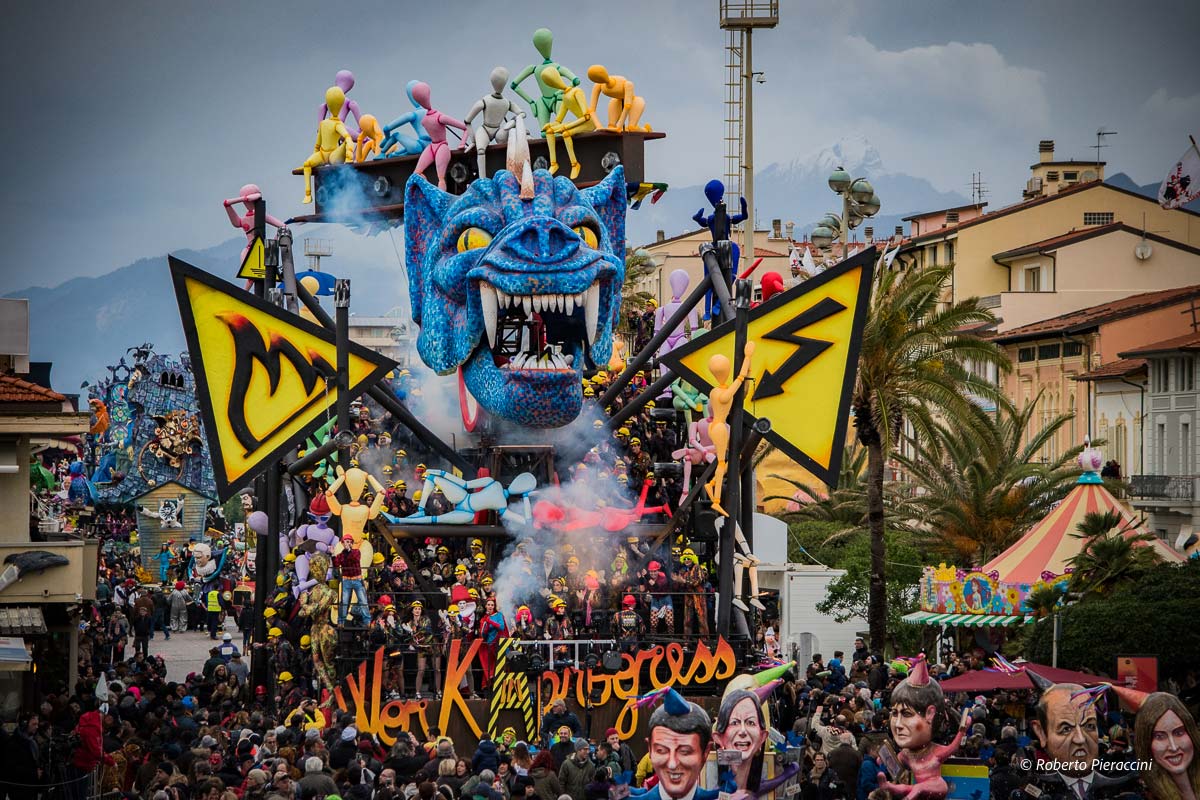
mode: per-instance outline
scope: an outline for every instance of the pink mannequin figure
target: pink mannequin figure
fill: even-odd
[[[445,174],[451,157],[450,147],[446,137],[447,128],[455,128],[463,133],[463,150],[472,140],[466,135],[468,128],[465,123],[432,108],[431,103],[431,91],[429,85],[423,82],[417,82],[412,89],[412,98],[427,111],[421,123],[431,140],[419,156],[415,169],[415,174],[421,174],[431,163],[436,165],[438,189],[446,190]]]
[[[348,70],[341,70],[336,73],[334,84],[342,91],[346,98],[344,103],[339,110],[333,112],[341,122],[346,123],[347,117],[352,116],[354,120],[354,125],[360,127],[364,125],[358,104],[347,96],[356,83],[353,73]],[[319,122],[324,120],[331,115],[328,103],[324,103],[320,106],[319,115]],[[347,128],[353,138],[358,139],[359,131],[356,127],[346,124]]]
[[[879,786],[893,796],[910,800],[942,800],[948,794],[948,787],[940,771],[942,763],[955,754],[971,721],[969,710],[964,710],[957,733],[948,745],[937,745],[933,741],[937,719],[946,703],[940,686],[929,674],[925,657],[921,654],[910,669],[908,677],[898,685],[891,695],[890,724],[892,735],[899,747],[898,761],[912,772],[914,783],[910,785],[889,783],[884,773],[879,772]]]
[[[668,279],[672,290],[672,299],[657,310],[655,317],[655,332],[660,331],[681,305],[690,282],[687,272],[681,269],[672,271]],[[668,353],[689,339],[692,332],[700,328],[699,313],[693,309],[678,328],[670,333],[658,352],[659,356]]]
[[[242,230],[247,238],[247,243],[240,254],[239,265],[245,257],[254,239],[255,220],[254,215],[254,203],[262,197],[260,188],[254,184],[247,184],[240,188],[238,197],[225,199],[223,203],[230,221],[233,226]],[[267,213],[266,223],[276,228],[283,227],[285,223]],[[235,211],[234,206],[239,203],[243,204],[246,212],[241,216]]]
[[[671,454],[673,459],[683,459],[683,479],[681,499],[686,498],[690,485],[692,467],[710,463],[716,459],[715,447],[709,434],[709,424],[712,418],[706,417],[688,424],[688,446],[675,451]]]

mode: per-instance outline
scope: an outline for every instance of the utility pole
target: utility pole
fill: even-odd
[[[744,124],[743,159],[743,195],[747,204],[747,219],[743,224],[743,258],[747,259],[747,263],[753,263],[755,256],[754,242],[755,231],[754,177],[753,154],[753,89],[754,77],[752,57],[752,28],[745,28],[743,35],[743,88],[745,113]]]

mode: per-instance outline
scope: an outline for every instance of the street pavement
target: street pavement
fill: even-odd
[[[209,655],[209,651],[216,643],[210,639],[206,630],[197,630],[172,634],[169,640],[165,640],[161,631],[155,633],[154,639],[149,644],[150,656],[161,655],[166,665],[168,681],[183,681],[190,672],[200,672]],[[226,628],[232,635],[234,644],[241,650],[242,636],[231,619],[227,619]]]

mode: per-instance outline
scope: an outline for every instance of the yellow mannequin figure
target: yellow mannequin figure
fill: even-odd
[[[315,298],[320,288],[320,284],[317,278],[310,275],[300,279],[300,284]],[[321,324],[318,320],[311,312],[306,305],[301,304],[299,308],[299,315],[303,318],[315,324]]]
[[[563,92],[563,96],[559,106],[555,122],[547,123],[543,128],[549,151],[550,159],[549,173],[555,174],[558,167],[556,159],[556,136],[562,136],[572,166],[570,176],[572,180],[578,177],[581,167],[575,156],[572,136],[596,130],[595,117],[586,104],[586,97],[582,89],[570,86],[554,67],[548,67],[541,72],[543,83]],[[578,118],[564,125],[564,120],[569,110]]]
[[[339,466],[337,470],[338,478],[324,493],[332,514],[340,517],[342,524],[342,536],[351,535],[361,551],[361,560],[364,570],[370,567],[374,551],[364,534],[365,527],[368,521],[380,515],[384,500],[384,488],[372,475],[358,468],[344,470]],[[363,505],[360,500],[368,481],[375,493],[370,506]],[[336,497],[336,492],[345,484],[351,499],[349,503],[343,505]],[[340,554],[342,546],[340,542],[334,548],[334,555]]]
[[[367,114],[360,117],[359,122],[361,128],[354,155],[355,163],[361,163],[372,156],[380,154],[380,144],[385,137],[376,118],[372,115]]]
[[[729,442],[729,428],[727,421],[735,395],[750,372],[755,343],[749,340],[745,345],[742,369],[736,378],[730,383],[731,364],[729,358],[721,353],[710,357],[708,365],[716,384],[709,394],[709,406],[711,418],[708,430],[717,459],[717,468],[712,480],[704,487],[712,503],[713,510],[722,516],[729,516],[720,504],[722,490],[727,468],[727,454]]]
[[[319,123],[314,151],[303,164],[305,191],[304,204],[312,203],[311,176],[313,167],[329,164],[342,164],[352,155],[353,139],[345,125],[339,118],[340,111],[345,102],[345,96],[342,90],[335,86],[326,90],[325,98],[330,116]]]
[[[591,65],[587,71],[588,78],[594,83],[589,110],[592,115],[596,115],[597,107],[601,93],[610,98],[608,110],[608,124],[606,129],[614,132],[640,130],[650,132],[650,125],[639,126],[639,121],[645,107],[644,98],[635,94],[633,82],[622,76],[609,74],[603,65]]]

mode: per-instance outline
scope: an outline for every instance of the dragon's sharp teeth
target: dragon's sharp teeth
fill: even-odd
[[[568,294],[564,296],[564,311],[568,316],[573,314],[576,306],[576,296]]]
[[[600,293],[598,282],[592,284],[585,293],[584,301],[586,334],[589,346],[595,343],[598,326]]]
[[[497,290],[490,284],[486,282],[480,282],[480,292],[482,311],[489,348],[495,345],[498,316],[498,305]]]
[[[497,297],[499,309],[507,308],[510,302],[511,297],[496,287],[495,292]]]
[[[522,298],[522,306],[527,317],[532,315],[533,311],[533,298],[529,295],[524,295]]]

